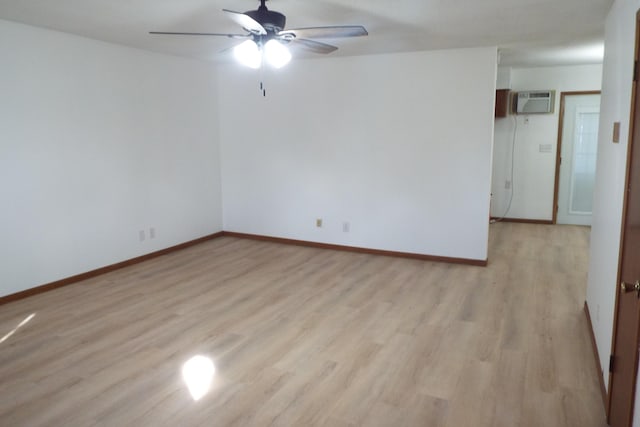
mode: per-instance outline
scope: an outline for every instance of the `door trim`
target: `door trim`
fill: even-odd
[[[620,243],[618,257],[617,279],[615,285],[615,296],[614,313],[611,348],[610,354],[614,355],[616,342],[616,338],[620,291],[618,284],[621,280],[622,274],[622,254],[624,246],[624,238],[627,219],[628,201],[628,192],[624,190],[620,237]],[[628,137],[627,146],[625,174],[625,189],[629,187],[632,149],[635,143],[640,144],[640,141],[634,141],[633,137],[634,133],[636,114],[636,100],[637,82],[632,79],[631,96],[631,100]],[[633,63],[634,69],[639,58],[640,38],[640,8],[636,14],[636,22],[635,43]],[[611,400],[612,396],[611,389],[613,381],[613,376],[610,372],[608,379],[608,397],[606,406],[607,422],[610,422],[611,412]],[[631,395],[631,421],[634,412],[635,392],[635,386]],[[635,354],[636,361],[633,375],[637,384],[638,366],[638,351]]]
[[[557,147],[556,152],[556,159],[554,183],[554,192],[552,210],[552,224],[557,224],[558,199],[560,166],[562,141],[563,125],[565,106],[565,96],[586,95],[600,95],[602,91],[598,90],[592,91],[571,91],[561,92],[558,125]]]

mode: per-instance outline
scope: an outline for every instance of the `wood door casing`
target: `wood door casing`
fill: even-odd
[[[640,326],[640,295],[635,292],[624,292],[619,285],[616,292],[616,304],[613,349],[613,368],[610,376],[608,421],[612,427],[630,427],[633,419],[635,391],[638,366],[638,349]],[[636,78],[634,75],[632,99],[627,169],[627,179],[623,219],[619,274],[619,281],[634,284],[640,277],[640,96]],[[638,63],[638,46],[640,42],[640,10],[636,17],[636,49],[634,65]]]

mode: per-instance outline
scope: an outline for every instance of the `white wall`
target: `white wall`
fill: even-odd
[[[221,209],[215,68],[203,63],[150,53],[0,20],[0,205],[0,296],[13,293],[134,257],[219,231],[221,227]],[[156,239],[139,242],[139,230],[148,230],[155,226]]]
[[[606,22],[605,52],[600,122],[597,171],[592,222],[590,260],[587,294],[601,364],[605,369],[605,384],[609,384],[606,369],[611,348],[615,295],[616,288],[625,175],[628,142],[635,30],[635,15],[640,6],[640,0],[618,1],[614,3]],[[613,122],[621,121],[620,143],[615,144],[611,142]],[[636,402],[636,419],[633,426],[639,425],[640,402]]]
[[[506,217],[541,220],[551,220],[553,213],[553,200],[560,97],[562,91],[600,90],[601,85],[602,65],[592,65],[511,69],[510,82],[512,91],[535,90],[556,90],[554,114],[527,115],[528,123],[522,115],[496,119],[493,166],[492,203],[491,210],[492,216],[501,217],[507,212],[509,198],[512,190],[505,188],[505,181],[511,181],[510,170],[514,131],[515,132],[514,174],[512,183],[513,199]],[[540,152],[540,144],[552,145],[551,152]],[[499,75],[504,75],[505,71],[501,69]]]
[[[511,74],[512,70],[511,67],[498,67],[497,74],[497,80],[496,89],[511,89],[512,84],[511,83]]]
[[[231,65],[220,73],[220,93],[224,230],[421,254],[484,260],[487,256],[488,223],[493,122],[497,53],[496,48],[482,48],[300,61],[293,61],[287,68],[264,76],[268,96],[262,97],[258,89],[259,75]],[[315,228],[316,217],[324,220],[323,228]],[[344,221],[350,222],[350,232],[343,232]]]

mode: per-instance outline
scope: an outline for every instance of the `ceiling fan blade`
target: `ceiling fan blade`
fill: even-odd
[[[251,35],[236,34],[218,33],[212,33],[190,32],[164,32],[152,31],[148,34],[163,35],[184,35],[207,36],[218,36],[232,38],[236,39],[241,38],[247,38]]]
[[[296,38],[290,41],[299,47],[302,47],[306,49],[315,53],[324,54],[328,54],[338,49],[338,47],[324,43],[319,42],[312,40],[306,39]]]
[[[284,30],[278,33],[279,36],[287,37],[287,35],[292,35],[298,38],[310,38],[314,39],[321,38],[339,38],[350,37],[365,36],[369,34],[363,26],[325,26],[323,27],[317,27],[301,28]]]
[[[243,13],[223,9],[227,16],[243,28],[253,34],[265,35],[268,33],[263,26],[258,22],[249,16]]]

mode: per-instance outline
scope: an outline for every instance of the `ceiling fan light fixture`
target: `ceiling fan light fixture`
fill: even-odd
[[[242,64],[246,66],[251,68],[256,69],[260,68],[262,60],[262,56],[259,48],[255,41],[251,40],[247,40],[242,43],[234,47],[233,52],[236,59]]]
[[[265,61],[274,68],[281,68],[288,64],[292,58],[287,44],[294,42],[296,46],[314,53],[327,54],[336,51],[338,47],[312,40],[316,38],[339,38],[363,36],[369,35],[362,25],[347,25],[310,27],[285,30],[286,16],[279,12],[268,10],[265,4],[267,0],[260,0],[260,6],[255,10],[250,10],[243,13],[225,9],[223,11],[227,17],[240,26],[245,32],[244,34],[199,32],[163,32],[153,31],[149,34],[227,37],[233,39],[248,39],[233,48],[233,53],[237,61],[245,66],[255,69],[260,69]]]
[[[269,64],[275,68],[280,68],[288,64],[291,60],[292,56],[288,48],[284,45],[275,39],[270,39],[264,46],[264,53],[265,57]]]

